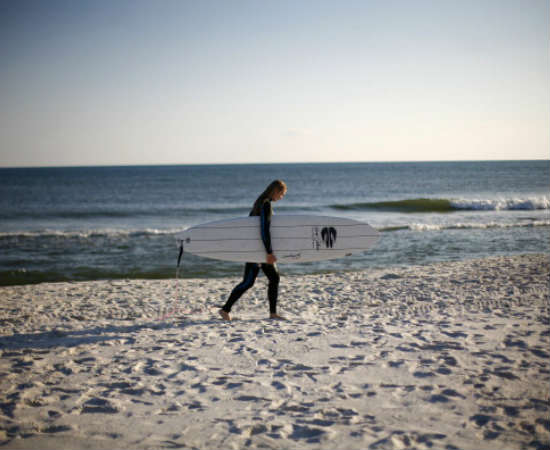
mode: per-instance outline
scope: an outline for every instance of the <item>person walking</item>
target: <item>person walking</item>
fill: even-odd
[[[285,195],[287,191],[287,186],[282,180],[274,180],[256,200],[249,215],[260,217],[260,230],[261,236],[266,252],[266,263],[252,263],[248,262],[245,264],[243,281],[234,287],[225,305],[221,308],[219,312],[223,320],[230,321],[231,319],[230,313],[233,305],[246,291],[252,287],[259,273],[260,267],[268,279],[268,294],[270,314],[270,319],[284,319],[277,312],[277,306],[278,288],[280,277],[276,263],[277,259],[272,249],[270,228],[273,211],[271,203],[281,200]]]

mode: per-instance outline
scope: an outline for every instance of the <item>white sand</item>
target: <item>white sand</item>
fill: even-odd
[[[415,267],[313,276],[283,276],[278,310],[290,320],[283,322],[267,320],[266,280],[262,276],[233,309],[234,323],[222,323],[216,312],[238,279],[181,280],[181,299],[175,303],[175,281],[111,281],[31,285],[0,288],[0,448],[198,448],[359,449],[426,448],[495,449],[546,448],[550,441],[549,400],[550,381],[549,260],[546,255],[528,255]],[[175,304],[178,309],[163,322],[157,318]]]

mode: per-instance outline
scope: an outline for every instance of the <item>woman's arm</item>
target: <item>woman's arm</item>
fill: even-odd
[[[261,237],[265,247],[268,256],[273,256],[273,253],[271,241],[270,227],[271,223],[271,217],[272,213],[271,209],[271,205],[269,201],[266,201],[262,206],[260,213],[260,221]],[[274,261],[270,262],[268,258],[268,264],[273,264]]]

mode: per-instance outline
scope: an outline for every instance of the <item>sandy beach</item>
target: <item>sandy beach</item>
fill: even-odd
[[[423,266],[305,276],[285,276],[282,265],[279,311],[288,321],[267,320],[266,278],[261,275],[253,288],[234,306],[232,323],[221,322],[217,311],[238,279],[126,280],[28,285],[0,288],[0,447],[12,449],[64,448],[166,448],[387,449],[402,448],[501,449],[548,448],[550,442],[549,397],[550,383],[549,256],[539,254],[446,263]]]

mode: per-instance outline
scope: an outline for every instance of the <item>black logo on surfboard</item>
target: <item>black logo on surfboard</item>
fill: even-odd
[[[333,246],[336,241],[337,236],[337,232],[335,228],[333,227],[324,227],[321,231],[321,236],[327,248],[333,248]]]

